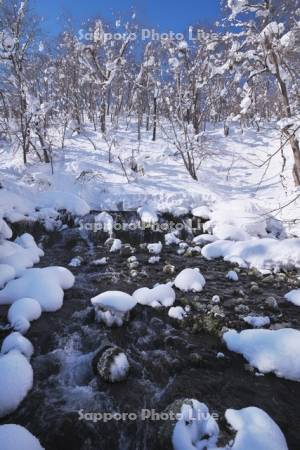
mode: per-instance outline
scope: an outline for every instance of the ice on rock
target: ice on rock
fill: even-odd
[[[255,328],[260,328],[265,326],[270,325],[270,318],[267,316],[257,316],[249,315],[245,317],[244,316],[243,320],[250,325]]]
[[[15,278],[16,274],[14,267],[10,266],[12,265],[4,264],[0,264],[0,289],[2,289],[8,281],[9,281]]]
[[[227,279],[231,281],[238,281],[239,277],[238,279],[238,274],[234,271],[232,270],[228,272],[226,276]]]
[[[219,433],[219,428],[214,418],[209,414],[209,410],[205,404],[193,399],[183,403],[179,417],[179,419],[174,428],[172,436],[172,442],[174,450],[210,449],[215,449]]]
[[[225,414],[225,417],[230,426],[237,432],[233,445],[229,448],[232,450],[288,450],[287,444],[284,435],[278,426],[268,414],[260,408],[254,407],[248,407],[240,410],[228,409]]]
[[[4,417],[16,410],[27,394],[32,387],[33,383],[33,371],[31,366],[26,357],[21,354],[18,350],[12,350],[8,353],[0,356],[0,417]],[[21,448],[25,448],[22,445]]]
[[[143,224],[154,224],[158,222],[158,216],[154,209],[147,205],[145,205],[137,209],[137,211],[139,216]]]
[[[162,243],[160,242],[156,243],[149,244],[148,243],[147,248],[150,254],[152,254],[157,255],[161,253],[162,249]]]
[[[201,292],[205,284],[205,279],[198,268],[188,268],[183,270],[179,273],[175,279],[175,286],[179,289],[184,292],[192,291],[193,292]]]
[[[6,354],[10,352],[12,350],[17,350],[29,360],[33,354],[34,350],[33,346],[29,340],[23,336],[18,332],[13,332],[4,339],[1,348],[1,352],[2,354]]]
[[[8,311],[8,319],[12,327],[17,331],[23,334],[27,332],[30,327],[30,322],[38,319],[41,315],[42,311],[40,303],[36,300],[32,298],[22,298],[15,301],[10,307]]]
[[[133,297],[138,304],[150,306],[155,308],[164,307],[169,307],[173,305],[175,301],[176,296],[175,292],[171,286],[167,284],[160,284],[151,289],[146,287],[138,289],[133,293]]]
[[[111,247],[110,250],[111,253],[114,253],[120,250],[122,246],[122,241],[119,239],[114,239]]]
[[[300,306],[300,289],[294,289],[289,292],[284,296],[287,301],[290,302],[296,306]]]
[[[64,289],[68,289],[73,286],[75,279],[73,275],[69,270],[62,267],[54,266],[52,267],[27,269],[23,275],[19,278],[8,282],[4,289],[0,290],[0,304],[11,304],[25,296],[29,298],[32,298],[38,301],[43,311],[55,311],[61,308],[63,304],[64,293]]]
[[[108,233],[111,237],[113,232],[114,221],[113,217],[109,214],[106,212],[104,211],[99,214],[95,216],[95,223],[98,224],[98,223],[101,225],[102,231]]]
[[[168,316],[171,318],[178,320],[182,320],[186,317],[187,313],[186,312],[181,306],[176,306],[178,307],[171,307],[168,312]]]
[[[25,428],[19,425],[13,424],[6,424],[0,426],[0,434],[1,450],[44,450],[40,443],[38,439]]]
[[[300,331],[289,328],[284,329],[274,330],[265,329],[244,330],[239,333],[233,329],[223,334],[223,338],[229,350],[242,354],[249,363],[263,373],[274,372],[277,376],[291,380],[300,381]]]

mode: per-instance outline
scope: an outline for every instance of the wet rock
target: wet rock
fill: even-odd
[[[262,279],[262,282],[265,283],[274,283],[274,275],[271,274],[267,276]]]
[[[101,353],[97,355],[96,372],[102,379],[108,382],[112,383],[119,382],[125,380],[128,376],[130,366],[126,355],[122,349],[116,346],[112,346],[105,348]]]
[[[134,247],[133,247],[129,244],[124,244],[120,250],[120,256],[125,257],[132,255],[135,251]]]
[[[209,314],[198,317],[195,318],[194,323],[192,327],[192,332],[194,333],[203,332],[210,335],[214,336],[218,336],[223,325],[223,321],[222,318],[213,314]]]
[[[175,266],[170,264],[166,264],[163,268],[163,272],[166,274],[174,274],[175,270]]]
[[[251,292],[254,293],[261,293],[262,291],[258,285],[257,283],[252,283],[250,289]]]
[[[250,310],[248,306],[244,304],[240,304],[240,305],[235,306],[234,310],[236,313],[243,314],[247,314]]]
[[[279,307],[277,301],[274,297],[268,297],[265,301],[265,303],[266,307],[272,310],[277,311],[278,311]]]

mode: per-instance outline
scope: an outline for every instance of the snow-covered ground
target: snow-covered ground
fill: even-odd
[[[159,132],[157,141],[152,143],[150,133],[143,132],[140,148],[137,143],[137,136],[134,124],[127,128],[124,123],[115,134],[118,145],[114,151],[113,163],[109,163],[107,145],[99,133],[94,132],[89,126],[82,135],[67,139],[65,150],[56,148],[53,153],[53,172],[50,164],[32,163],[25,168],[22,162],[20,152],[13,157],[8,149],[4,147],[1,152],[0,179],[2,187],[21,196],[22,201],[0,190],[0,206],[1,214],[15,220],[24,213],[34,215],[34,207],[40,207],[39,217],[48,217],[50,221],[55,215],[55,209],[66,208],[77,214],[85,214],[89,207],[96,210],[138,209],[147,205],[155,211],[167,211],[180,214],[199,207],[208,206],[213,210],[216,204],[223,205],[232,200],[248,203],[250,198],[255,206],[254,211],[244,211],[239,220],[251,222],[257,229],[266,218],[265,213],[271,213],[283,222],[288,232],[298,234],[298,226],[294,223],[300,211],[300,201],[292,204],[282,210],[277,209],[285,205],[297,195],[292,182],[290,151],[288,147],[284,150],[287,162],[282,173],[283,161],[280,152],[266,164],[262,165],[280,146],[279,132],[264,125],[259,133],[252,129],[245,129],[243,134],[239,128],[231,128],[229,136],[225,138],[222,127],[215,128],[211,127],[207,132],[208,146],[207,154],[198,171],[199,181],[194,181],[187,173],[173,146],[162,139]],[[133,152],[145,175],[131,172],[128,162]],[[153,218],[147,209],[140,210],[143,216],[155,221],[155,212]],[[118,158],[119,154],[124,163],[130,184],[127,180]],[[201,208],[198,213],[207,215],[209,210]],[[239,210],[239,202],[234,208]],[[95,143],[96,151],[90,141]]]

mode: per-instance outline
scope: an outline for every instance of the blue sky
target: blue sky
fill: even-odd
[[[183,31],[189,25],[197,23],[211,23],[219,17],[220,11],[219,0],[125,0],[33,0],[31,3],[38,15],[43,16],[44,20],[41,26],[47,33],[56,34],[62,29],[62,25],[69,16],[78,28],[82,22],[90,17],[101,16],[107,20],[113,20],[114,17],[123,12],[128,13],[133,10],[136,12],[137,19],[142,25],[154,27],[158,27],[161,32],[171,31],[178,32]]]

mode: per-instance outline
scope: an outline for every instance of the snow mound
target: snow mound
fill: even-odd
[[[0,264],[0,289],[3,288],[6,283],[11,280],[15,278],[16,274],[14,267],[10,266],[12,265],[4,264]]]
[[[225,418],[230,425],[237,433],[231,448],[233,450],[288,450],[287,444],[284,435],[278,426],[266,412],[256,407],[248,407],[240,410],[228,409],[225,414]]]
[[[138,214],[143,224],[154,224],[158,222],[158,216],[155,210],[149,206],[147,205],[145,205],[137,209]]]
[[[111,253],[114,253],[120,250],[122,246],[122,241],[119,239],[114,239],[111,247],[110,250]]]
[[[209,230],[212,234],[216,235],[219,239],[246,240],[251,236],[254,237],[262,237],[266,236],[267,222],[265,211],[259,207],[257,203],[252,200],[241,199],[217,203],[214,210],[211,214],[210,219],[204,226],[205,231]]]
[[[244,316],[243,320],[250,325],[255,328],[260,328],[265,326],[270,325],[270,318],[267,316],[257,316],[249,315],[245,317]]]
[[[205,205],[202,205],[202,206],[192,209],[192,216],[200,218],[204,220],[209,220],[211,217],[211,212],[209,208]]]
[[[65,210],[76,216],[84,216],[90,212],[90,206],[82,199],[76,195],[71,193],[59,191],[52,191],[50,192],[43,192],[39,194],[37,201],[37,207],[42,208],[54,208],[58,210]]]
[[[31,366],[26,357],[16,350],[12,350],[7,354],[0,356],[0,417],[4,417],[16,410],[27,394],[32,387],[33,383],[33,371]],[[20,448],[24,448],[22,445]]]
[[[0,434],[1,450],[44,450],[40,443],[38,439],[33,435],[25,428],[19,425],[11,424],[0,425]]]
[[[13,303],[9,309],[8,314],[8,319],[13,328],[23,334],[27,332],[30,327],[30,322],[36,320],[41,316],[42,310],[40,304],[37,300],[30,298],[21,298]]]
[[[160,242],[156,243],[149,244],[148,243],[147,248],[150,254],[152,254],[157,255],[161,253],[162,249],[162,243]]]
[[[17,332],[13,332],[4,339],[1,348],[1,352],[2,354],[6,354],[10,352],[12,350],[17,350],[29,360],[33,354],[34,350],[33,346],[30,341],[21,334]]]
[[[119,291],[106,291],[96,296],[91,299],[91,303],[95,306],[99,306],[111,310],[123,313],[126,313],[136,306],[137,302],[134,297],[126,293]]]
[[[206,259],[211,259],[223,257],[227,261],[236,262],[242,267],[246,265],[257,268],[259,270],[279,270],[282,268],[300,268],[300,239],[286,239],[280,240],[268,238],[258,239],[255,238],[248,241],[238,242],[233,242],[226,240],[222,240],[209,244],[202,248],[202,254]]]
[[[182,291],[186,292],[189,291],[198,292],[202,291],[203,288],[205,284],[205,279],[198,268],[186,268],[179,273],[175,279],[175,286]]]
[[[238,274],[234,271],[232,270],[228,272],[226,276],[227,279],[231,281],[238,281],[239,277],[238,279]]]
[[[0,214],[4,217],[10,222],[12,223],[16,221],[23,220],[27,218],[35,213],[35,209],[32,203],[27,199],[13,192],[9,191],[5,189],[0,189]],[[8,239],[12,237],[9,235]]]
[[[33,238],[30,234],[27,233],[17,238],[15,242],[7,241],[6,240],[0,243],[0,264],[5,264],[13,267],[15,271],[15,275],[18,276],[22,274],[26,268],[32,267],[35,264],[39,262],[40,258],[44,253],[36,244]]]
[[[154,308],[169,307],[173,305],[175,301],[176,296],[175,292],[170,285],[166,284],[160,284],[151,289],[145,287],[137,289],[133,294],[133,298],[135,299],[138,304],[150,306]]]
[[[296,306],[300,306],[300,289],[294,289],[289,292],[284,296],[286,300],[290,302]]]
[[[176,306],[178,307],[171,307],[168,312],[168,316],[171,318],[178,320],[183,320],[186,316],[187,315],[185,310],[180,306]]]
[[[96,224],[100,224],[101,226],[102,231],[103,231],[107,233],[111,236],[112,236],[114,223],[113,217],[109,214],[106,212],[104,211],[99,214],[95,216],[95,222]]]
[[[126,376],[128,372],[130,367],[129,364],[126,354],[122,352],[122,353],[117,354],[114,358],[112,363],[110,367],[110,376],[111,382],[115,382],[123,380]]]
[[[242,354],[249,363],[263,373],[274,372],[277,376],[291,380],[300,381],[300,331],[291,328],[275,330],[260,329],[258,330],[244,330],[239,333],[233,329],[223,334],[223,338],[229,350]]]
[[[209,414],[209,410],[205,404],[193,399],[187,402],[183,403],[179,417],[179,419],[176,424],[173,431],[172,440],[174,450],[211,449],[215,448],[218,439],[219,431],[219,427],[213,417]]]
[[[12,236],[12,231],[6,222],[0,217],[0,239],[10,239]]]
[[[180,243],[180,240],[177,235],[178,235],[178,232],[174,231],[176,232],[172,232],[165,234],[164,239],[165,237],[165,244],[168,245],[176,245]]]
[[[214,242],[215,241],[219,239],[217,237],[210,234],[201,234],[193,238],[193,243],[197,245],[202,245]]]
[[[64,289],[68,289],[73,286],[75,279],[73,275],[69,270],[62,267],[54,266],[52,267],[27,269],[21,277],[15,280],[10,281],[0,292],[0,304],[11,304],[25,296],[29,298],[32,298],[38,301],[43,311],[55,311],[61,308],[63,304],[64,293]]]

